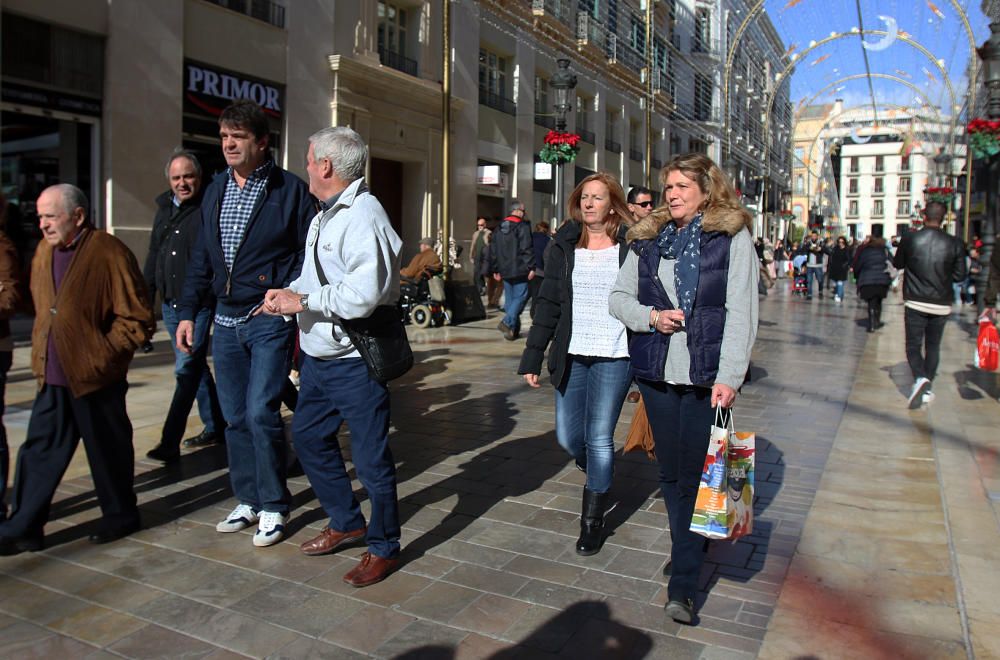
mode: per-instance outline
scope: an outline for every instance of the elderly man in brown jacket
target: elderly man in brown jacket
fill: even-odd
[[[62,183],[45,189],[36,202],[44,243],[40,243],[32,263],[31,290],[36,312],[32,335],[32,368],[39,385],[25,440],[18,454],[11,517],[0,525],[0,555],[43,548],[43,532],[53,494],[82,436],[103,517],[90,542],[107,543],[138,530],[140,522],[133,485],[134,454],[131,424],[126,411],[127,371],[135,350],[150,338],[156,323],[148,303],[144,280],[134,255],[117,238],[91,227],[87,221],[88,200],[77,187]]]

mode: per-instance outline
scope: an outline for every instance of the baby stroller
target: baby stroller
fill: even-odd
[[[792,294],[805,296],[808,295],[808,278],[806,262],[807,258],[802,255],[798,255],[793,261]]]
[[[417,281],[403,277],[400,283],[400,298],[398,304],[402,321],[406,324],[411,323],[417,327],[424,328],[434,325],[436,327],[450,322],[451,318],[450,310],[446,306],[445,286],[443,278],[438,276],[440,271],[433,273],[425,271]]]

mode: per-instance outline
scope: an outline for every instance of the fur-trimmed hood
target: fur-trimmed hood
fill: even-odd
[[[706,232],[722,232],[734,237],[742,228],[752,230],[752,218],[746,210],[741,207],[737,209],[725,208],[717,208],[706,211],[702,221],[702,230]],[[658,209],[629,229],[626,239],[629,243],[639,240],[647,240],[656,238],[665,224],[670,220],[669,209]]]

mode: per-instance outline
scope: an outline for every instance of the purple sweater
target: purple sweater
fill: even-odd
[[[68,387],[68,381],[59,359],[51,332],[47,339],[47,353],[45,371],[45,384]],[[53,252],[52,262],[55,291],[58,294],[63,279],[75,254],[75,249],[78,244],[79,235],[67,248],[56,248]],[[37,313],[46,313],[47,310],[37,310]]]

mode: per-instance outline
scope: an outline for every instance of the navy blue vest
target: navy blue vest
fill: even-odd
[[[687,346],[690,356],[689,376],[692,383],[700,385],[712,384],[717,376],[726,314],[725,308],[731,236],[721,232],[702,232],[699,280],[691,316],[686,320]],[[674,309],[658,276],[660,253],[655,239],[634,242],[632,248],[638,257],[638,302],[659,309]],[[629,346],[632,368],[637,377],[658,381],[662,381],[671,335],[655,333],[633,333]]]

